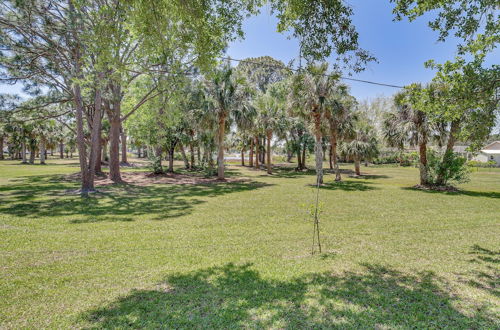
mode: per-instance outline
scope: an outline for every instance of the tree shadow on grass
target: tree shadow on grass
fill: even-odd
[[[253,181],[221,182],[202,184],[187,184],[183,185],[169,184],[157,184],[146,186],[138,186],[126,184],[118,184],[99,188],[100,192],[84,198],[68,192],[72,189],[77,189],[79,184],[66,182],[62,176],[31,176],[22,178],[21,182],[15,184],[0,186],[0,214],[22,217],[46,217],[79,215],[83,218],[70,220],[74,223],[78,223],[110,221],[132,221],[138,216],[144,215],[147,219],[160,220],[181,216],[191,213],[195,206],[205,202],[204,198],[209,198],[227,194],[254,190],[272,185]]]
[[[461,195],[475,197],[500,198],[500,192],[496,192],[474,191],[464,190],[450,191],[428,190],[420,189],[413,187],[404,187],[400,189],[415,191],[432,194],[440,194],[457,196]]]
[[[382,179],[391,178],[390,176],[384,175],[379,175],[369,174],[371,175],[365,174],[363,174],[359,176],[353,176],[350,178],[357,179],[363,179],[367,180]]]
[[[353,181],[347,180],[349,181],[341,181],[327,182],[320,186],[320,189],[329,190],[355,191],[367,191],[379,189],[372,186],[373,183],[366,181]],[[309,185],[314,187],[317,185]]]
[[[451,304],[456,298],[449,293],[444,282],[429,272],[405,274],[396,270],[376,265],[364,265],[363,271],[358,273],[348,272],[338,275],[326,273],[311,274],[285,281],[277,279],[265,279],[250,264],[236,265],[231,263],[223,266],[168,276],[154,288],[135,290],[105,307],[84,313],[80,319],[92,328],[282,328],[435,328],[440,327],[460,329],[479,328],[495,328],[494,316],[483,310],[474,315],[465,315]]]
[[[500,250],[490,250],[482,247],[476,244],[472,246],[469,255],[474,256],[469,261],[472,263],[476,264],[477,268],[466,273],[460,274],[462,281],[473,287],[483,290],[500,298],[500,270],[499,266],[500,262]]]

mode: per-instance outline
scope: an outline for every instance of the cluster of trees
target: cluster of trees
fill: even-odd
[[[120,136],[124,126],[131,116],[149,102],[163,103],[164,111],[169,111],[177,78],[201,72],[210,72],[230,41],[244,36],[241,26],[246,16],[258,13],[260,7],[267,3],[279,20],[278,31],[290,31],[302,41],[303,55],[311,60],[317,60],[334,54],[339,64],[355,71],[362,70],[365,64],[375,58],[358,46],[358,35],[351,21],[352,9],[341,1],[328,1],[305,5],[306,1],[275,0],[271,1],[237,1],[207,0],[177,1],[167,0],[153,1],[133,0],[129,1],[111,0],[5,0],[0,5],[0,73],[2,81],[12,83],[24,83],[24,93],[34,97],[34,102],[24,104],[15,99],[2,97],[2,106],[5,110],[35,112],[50,106],[50,117],[66,114],[70,110],[70,123],[64,122],[75,132],[82,182],[81,192],[85,194],[94,190],[94,179],[102,144],[103,117],[109,124],[109,177],[116,182],[121,182],[119,152]],[[225,108],[218,108],[220,120],[224,121]],[[226,87],[214,84],[213,90]]]
[[[163,172],[161,161],[165,152],[169,155],[168,171],[173,171],[172,159],[175,150],[179,150],[187,168],[206,164],[210,169],[217,163],[217,176],[224,180],[224,153],[226,149],[240,149],[242,157],[242,165],[245,165],[245,152],[249,153],[249,166],[259,167],[263,165],[272,174],[272,145],[283,143],[289,160],[296,154],[298,163],[296,167],[300,170],[305,169],[305,158],[311,149],[315,150],[316,168],[319,182],[322,182],[324,151],[329,150],[331,167],[335,167],[337,180],[341,179],[338,163],[339,151],[350,157],[356,162],[356,170],[359,175],[359,161],[376,155],[377,143],[373,129],[366,118],[356,111],[356,101],[348,92],[348,87],[339,82],[339,75],[328,72],[328,64],[311,65],[294,73],[282,63],[270,57],[244,59],[234,68],[227,61],[205,75],[191,75],[173,80],[168,100],[159,99],[144,106],[148,110],[135,113],[132,120],[128,121],[126,127],[135,144],[155,153],[155,173]],[[217,151],[217,162],[212,158]]]
[[[341,179],[337,161],[340,154],[353,160],[358,174],[360,161],[374,157],[377,150],[377,128],[384,127],[386,140],[393,146],[419,145],[422,185],[432,182],[426,151],[427,144],[438,132],[448,148],[439,163],[435,181],[443,183],[454,157],[449,151],[457,139],[472,142],[473,148],[486,138],[493,123],[498,104],[498,67],[482,68],[484,56],[497,45],[499,24],[495,1],[431,0],[394,0],[396,20],[407,16],[411,21],[431,10],[439,12],[430,26],[439,32],[443,41],[451,31],[467,42],[459,47],[459,54],[472,54],[473,61],[467,62],[461,59],[441,65],[428,63],[439,72],[429,86],[412,85],[396,96],[397,110],[382,123],[374,123],[367,114],[356,110],[358,106],[347,87],[338,81],[341,70],[358,72],[376,58],[358,45],[358,35],[351,19],[352,9],[345,1],[259,0],[226,1],[222,0],[129,0],[4,0],[0,5],[0,79],[10,84],[22,83],[29,100],[3,95],[0,99],[1,141],[7,140],[14,154],[26,157],[25,149],[43,154],[57,142],[77,147],[82,181],[81,192],[85,194],[94,190],[94,178],[104,159],[109,157],[109,177],[116,182],[121,182],[120,161],[126,162],[127,141],[154,159],[155,172],[163,172],[162,159],[169,155],[168,172],[173,170],[173,154],[178,149],[187,167],[204,166],[215,169],[219,178],[224,178],[224,151],[229,147],[238,147],[243,155],[248,149],[250,166],[265,164],[268,173],[272,171],[272,144],[283,143],[290,159],[295,153],[299,169],[304,169],[306,155],[314,150],[318,183],[323,181],[323,162],[327,152],[337,180]],[[265,3],[278,18],[278,32],[291,31],[301,42],[301,54],[309,65],[296,71],[269,57],[248,59],[233,67],[227,62],[219,60],[229,42],[244,35],[241,26],[244,17],[258,13]],[[321,61],[332,55],[336,59],[331,70]],[[212,158],[217,151],[217,162]]]

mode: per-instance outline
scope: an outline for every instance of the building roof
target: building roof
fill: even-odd
[[[500,154],[500,141],[495,141],[487,145],[482,149],[481,148],[481,152],[488,154]]]

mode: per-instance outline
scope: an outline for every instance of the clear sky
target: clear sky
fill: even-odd
[[[432,70],[424,68],[424,62],[432,58],[440,63],[455,58],[457,41],[453,39],[445,42],[437,42],[437,32],[432,31],[427,25],[427,18],[421,18],[411,23],[407,21],[393,22],[392,5],[388,0],[349,0],[348,2],[354,9],[353,21],[359,33],[361,47],[369,51],[378,59],[379,63],[371,63],[365,71],[351,77],[367,80],[397,85],[406,85],[413,82],[427,82],[431,80],[434,74]],[[276,19],[270,15],[269,10],[263,9],[259,16],[247,19],[244,24],[246,35],[245,40],[233,42],[228,49],[228,56],[239,59],[269,55],[286,63],[294,58],[298,58],[299,49],[297,40],[287,39],[285,35],[276,32]],[[345,81],[351,86],[351,93],[360,100],[381,95],[391,96],[397,89],[392,88]],[[496,52],[489,55],[487,63],[500,63],[500,52]]]
[[[363,48],[368,50],[377,57],[379,63],[371,63],[365,71],[352,77],[355,78],[397,85],[404,85],[414,82],[428,82],[433,77],[433,72],[424,67],[424,62],[430,59],[435,59],[438,63],[453,59],[456,54],[456,40],[451,39],[444,43],[437,41],[437,34],[428,27],[426,18],[421,18],[411,23],[407,21],[393,22],[392,5],[388,0],[348,0],[355,12],[353,19],[360,36],[360,43]],[[245,40],[233,42],[229,47],[228,55],[237,59],[241,59],[268,55],[287,63],[291,60],[298,57],[299,49],[297,40],[289,39],[284,35],[276,32],[276,18],[271,16],[268,9],[264,8],[259,16],[249,18],[243,23],[246,34]],[[360,100],[381,95],[391,96],[396,89],[392,88],[365,84],[356,82],[347,82],[351,87],[352,94]],[[19,86],[0,85],[0,93],[10,93],[20,91]],[[489,55],[487,63],[500,63],[500,52],[497,51]]]

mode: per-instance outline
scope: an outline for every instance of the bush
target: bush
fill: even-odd
[[[496,166],[496,162],[494,161],[490,161],[484,162],[472,160],[467,162],[467,166],[472,167],[486,167],[484,168],[494,167]]]
[[[428,182],[432,185],[446,185],[450,183],[464,183],[469,181],[470,168],[467,164],[466,158],[462,157],[455,153],[451,152],[444,156],[431,150],[427,155],[428,163]],[[438,180],[441,175],[442,180]]]
[[[164,173],[163,169],[161,165],[161,156],[151,155],[150,154],[149,159],[151,163],[150,165],[153,173],[156,174],[160,174]]]

